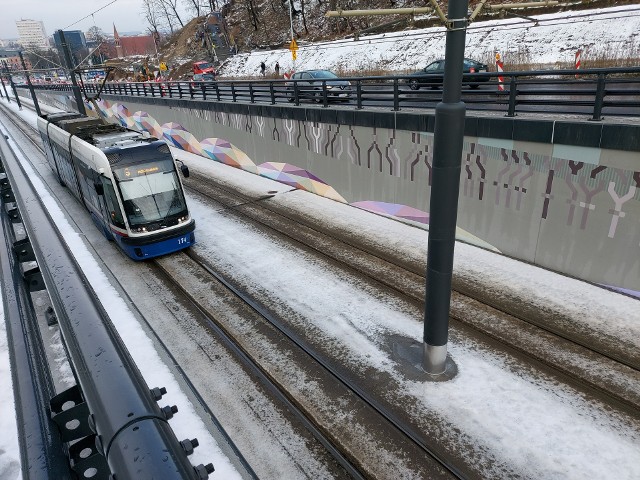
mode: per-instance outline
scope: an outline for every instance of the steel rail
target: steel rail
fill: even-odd
[[[51,299],[70,360],[90,414],[87,422],[96,434],[96,446],[104,456],[112,474],[117,478],[197,479],[202,477],[190,463],[168,422],[168,416],[159,406],[103,308],[90,288],[88,280],[75,262],[69,249],[59,236],[35,189],[4,136],[0,134],[0,148],[6,173],[14,191],[25,229]]]
[[[204,319],[208,328],[216,335],[223,345],[231,351],[258,379],[263,386],[294,415],[311,434],[317,440],[326,448],[329,453],[349,474],[353,480],[364,480],[364,478],[352,463],[327,437],[302,411],[261,367],[238,343],[236,339],[217,323],[198,303],[184,286],[171,278],[158,261],[154,260],[156,268],[160,271],[167,281],[173,283],[185,296]],[[190,253],[184,253],[206,271],[210,273],[202,263],[194,259]],[[227,283],[220,283],[227,288]],[[218,280],[215,274],[214,279]]]
[[[575,338],[567,332],[510,308],[506,308],[498,302],[490,302],[478,292],[454,285],[453,289],[459,294],[470,298],[482,304],[487,305],[507,315],[570,343],[634,370],[640,370],[639,366],[631,359],[620,356],[611,351]],[[299,230],[286,231],[273,227],[263,214],[253,215],[230,206],[192,184],[188,184],[187,188],[232,209],[234,213],[286,237],[305,248],[309,248],[359,274],[371,277],[375,281],[415,302],[422,302],[424,298],[405,291],[392,282],[386,280],[378,275],[372,275],[367,270],[351,264],[327,252],[325,246],[318,248],[307,243],[290,232]],[[452,313],[451,318],[480,333],[498,341],[507,347],[534,359],[590,388],[603,393],[617,403],[633,410],[637,408],[637,404],[626,399],[578,376],[545,359],[535,355],[512,342],[508,342],[466,320],[457,313]],[[303,221],[299,224],[315,232],[313,238],[324,236],[361,251],[372,257],[416,275],[424,279],[424,272],[409,267],[397,261],[381,255],[378,251],[338,237],[334,234],[323,229],[318,230],[316,226]],[[255,204],[265,211],[298,224],[301,220],[294,215],[289,215],[262,202],[272,195],[251,199],[236,191],[216,184],[213,188],[240,200],[239,205]],[[195,179],[199,174],[192,172],[190,178]]]

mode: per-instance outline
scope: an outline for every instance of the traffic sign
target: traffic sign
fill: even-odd
[[[295,60],[297,59],[297,54],[296,50],[292,50],[291,53],[292,55],[292,59]]]
[[[167,66],[165,62],[161,62],[159,67],[160,71],[165,71],[167,70]]]
[[[298,46],[295,40],[296,39],[292,39],[289,46],[289,50],[293,52],[297,51],[298,50]]]

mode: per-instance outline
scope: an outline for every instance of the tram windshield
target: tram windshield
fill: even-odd
[[[133,230],[149,231],[177,224],[188,215],[186,203],[172,158],[114,169],[114,175],[117,181],[122,197],[124,208],[130,225]],[[141,229],[142,224],[147,228]]]

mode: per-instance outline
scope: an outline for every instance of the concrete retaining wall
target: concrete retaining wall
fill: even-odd
[[[466,117],[458,223],[459,227],[507,254],[548,268],[599,283],[640,291],[640,126],[627,123],[501,117],[472,113]],[[215,138],[226,140],[245,153],[260,173],[278,163],[286,163],[307,171],[332,188],[328,196],[372,210],[396,215],[420,222],[428,221],[432,158],[434,116],[420,112],[356,111],[350,109],[236,104],[183,100],[105,96],[101,108],[103,115],[136,128],[136,118],[155,124],[156,131],[186,149],[199,150],[201,140]],[[63,104],[62,96],[40,92],[40,96]]]

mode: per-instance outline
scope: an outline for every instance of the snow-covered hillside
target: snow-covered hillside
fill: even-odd
[[[558,65],[566,66],[573,63],[576,50],[583,49],[582,65],[588,67],[589,59],[640,57],[640,5],[628,5],[615,8],[567,12],[535,16],[536,23],[523,18],[508,19],[470,24],[467,35],[465,56],[488,62],[492,59],[496,50],[501,52],[507,69],[510,62],[534,64],[546,68]],[[422,67],[434,59],[443,57],[445,48],[445,28],[439,27],[360,37],[359,41],[347,40],[300,45],[295,69],[300,70],[321,68],[348,72],[365,70],[406,71]],[[273,72],[276,62],[280,63],[281,72],[291,71],[294,67],[290,51],[284,49],[239,54],[229,59],[221,71],[221,75],[235,77],[258,76],[260,72],[260,62],[265,61],[269,72]]]

